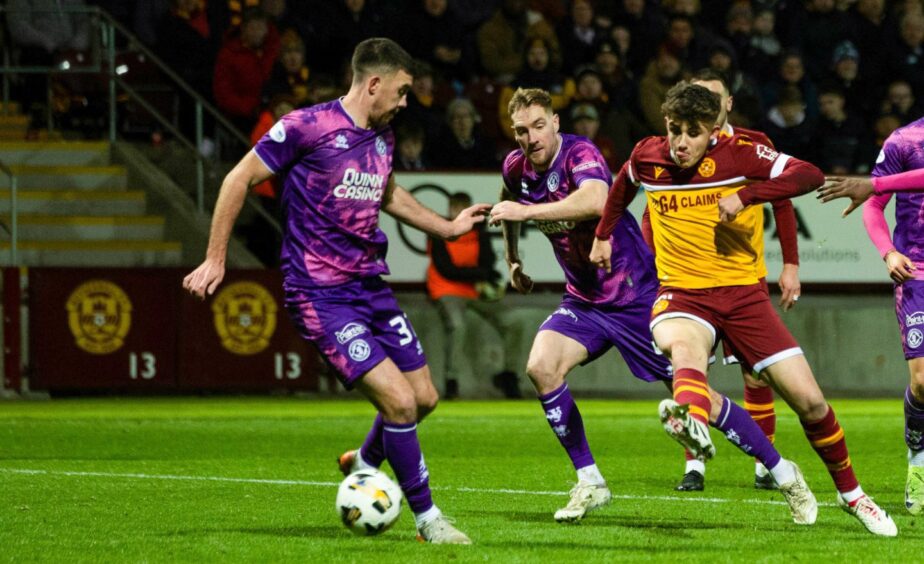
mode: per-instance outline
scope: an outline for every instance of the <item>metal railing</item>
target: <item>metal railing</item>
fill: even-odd
[[[4,46],[3,65],[0,69],[2,76],[2,94],[5,114],[9,109],[10,77],[17,74],[94,74],[107,75],[108,137],[110,142],[118,141],[118,94],[122,93],[139,105],[167,131],[194,157],[196,166],[195,197],[197,208],[202,213],[206,213],[206,168],[212,172],[219,171],[221,163],[214,161],[200,151],[206,138],[204,123],[206,115],[214,122],[216,137],[231,141],[237,150],[234,160],[252,147],[249,138],[240,132],[221,112],[205,99],[126,28],[105,11],[95,6],[80,7],[62,7],[51,11],[57,14],[83,15],[88,17],[91,30],[90,65],[12,66],[8,46]],[[117,63],[117,46],[121,41],[152,62],[164,76],[172,82],[177,92],[191,100],[194,106],[194,139],[190,139],[178,126],[162,113],[136,89],[119,75],[124,71]],[[247,205],[256,213],[277,233],[281,233],[281,228],[275,217],[261,206],[255,197],[248,196]],[[21,12],[0,5],[0,16]],[[53,126],[50,116],[47,123],[50,130]],[[216,195],[218,186],[212,186],[213,191]],[[31,13],[36,10],[24,10]]]
[[[0,160],[0,171],[9,178],[10,184],[10,213],[11,217],[10,224],[7,229],[10,236],[10,264],[14,266],[18,266],[18,196],[17,192],[18,188],[18,179],[15,173]]]

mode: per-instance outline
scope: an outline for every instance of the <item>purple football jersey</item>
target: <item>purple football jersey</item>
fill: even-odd
[[[613,249],[611,273],[607,273],[588,261],[598,218],[581,221],[535,221],[536,225],[552,243],[555,255],[566,276],[568,293],[586,302],[619,306],[634,302],[639,295],[658,287],[653,256],[645,244],[636,221],[629,213],[620,220],[610,239]],[[548,169],[541,173],[534,170],[521,149],[511,152],[504,161],[503,177],[506,188],[516,201],[526,205],[560,201],[576,191],[585,180],[600,180],[610,187],[613,177],[600,151],[587,139],[575,135],[561,134],[561,146]]]
[[[379,212],[392,169],[394,138],[390,127],[374,130],[357,127],[338,99],[333,101],[294,111],[282,117],[254,147],[254,151],[271,171],[285,179],[282,197],[285,221],[281,255],[281,267],[286,287],[305,288],[333,286],[361,278],[389,273],[386,263],[387,238],[378,226]]]
[[[924,168],[924,117],[894,131],[886,141],[871,174],[875,177],[887,176],[912,170]],[[896,249],[915,263],[919,268],[924,267],[924,192],[909,192],[904,191],[896,193],[896,223],[893,235],[893,241]]]

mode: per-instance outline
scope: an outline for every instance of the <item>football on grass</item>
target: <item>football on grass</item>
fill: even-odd
[[[402,495],[401,488],[383,472],[373,469],[356,471],[347,476],[339,486],[336,501],[336,509],[346,527],[358,535],[376,535],[382,533],[394,524],[400,513]]]

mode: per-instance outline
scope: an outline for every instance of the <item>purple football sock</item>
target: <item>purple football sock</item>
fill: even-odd
[[[904,403],[905,423],[905,440],[908,448],[915,452],[924,449],[924,404],[916,399],[913,395],[909,386],[906,390]]]
[[[383,442],[385,455],[396,476],[410,508],[416,515],[433,507],[429,485],[429,473],[422,455],[416,431],[417,423],[403,424],[396,424],[383,421]]]
[[[566,382],[560,387],[547,394],[538,396],[546,415],[547,421],[571,459],[576,470],[595,464],[594,458],[590,451],[584,429],[582,418]]]
[[[379,468],[385,459],[385,454],[383,442],[383,420],[381,414],[377,414],[372,426],[360,450],[362,460],[375,468]]]
[[[723,432],[728,440],[747,455],[755,457],[768,469],[772,469],[780,462],[781,456],[764,433],[751,417],[746,410],[734,403],[728,398],[723,396],[723,405],[716,422],[711,424],[715,428]]]

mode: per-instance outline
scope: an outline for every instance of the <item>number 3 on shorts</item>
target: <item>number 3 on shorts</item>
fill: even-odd
[[[412,342],[416,336],[412,328],[408,324],[406,314],[396,316],[389,320],[389,325],[397,328],[397,331],[401,338],[398,345],[404,346]]]

